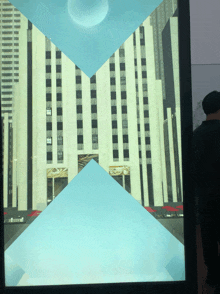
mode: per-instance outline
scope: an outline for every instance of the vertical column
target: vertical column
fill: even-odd
[[[13,93],[13,119],[12,123],[13,129],[13,165],[12,184],[12,193],[13,197],[12,202],[12,207],[17,207],[17,122],[18,106],[17,108],[18,100],[18,92],[17,94],[18,88],[18,84],[16,83],[14,84]]]
[[[177,202],[177,194],[176,181],[175,164],[174,149],[173,134],[172,121],[171,112],[171,108],[167,108],[168,127],[169,142],[170,150],[169,149],[170,157],[171,174],[172,190],[173,202]]]
[[[32,118],[33,124],[33,133],[32,137],[33,145],[33,178],[32,182],[33,192],[33,204],[32,209],[42,211],[46,208],[47,204],[47,186],[46,163],[46,156],[47,152],[46,141],[46,90],[45,77],[46,73],[45,64],[45,37],[34,25],[32,31],[33,55],[33,65],[32,69],[33,79],[33,114]]]
[[[97,102],[97,112],[98,128],[99,152],[98,150],[99,156],[99,164],[109,173],[109,166],[113,164],[113,153],[112,144],[111,113],[111,92],[110,79],[109,60],[96,72],[97,94],[98,99]]]
[[[179,54],[178,56],[179,51],[178,32],[178,19],[177,17],[173,17],[170,20],[171,39],[172,59],[173,64],[174,84],[175,98],[176,112],[177,132],[178,147],[179,163],[179,168],[181,187],[180,186],[181,192],[181,199],[183,202],[183,194],[182,173],[182,158],[181,127],[181,120],[180,99],[180,88],[179,67]]]
[[[52,42],[51,44],[51,80],[52,86],[51,84],[52,102],[52,138],[53,142],[52,149],[52,161],[54,166],[57,165],[57,122],[56,103],[56,48],[54,44]]]
[[[68,184],[78,173],[78,167],[77,144],[77,131],[76,116],[77,110],[81,114],[82,109],[76,105],[76,98],[75,75],[75,65],[67,56],[63,54],[62,59],[62,71],[63,85],[62,96],[63,102],[62,100],[63,106],[63,127],[65,131],[63,134],[63,139],[64,161],[65,167],[68,167]]]
[[[161,87],[158,87],[156,79],[155,70],[155,59],[154,52],[153,33],[153,29],[150,23],[150,17],[145,22],[145,26],[146,38],[149,42],[146,42],[146,52],[148,83],[149,114],[150,127],[151,131],[150,133],[151,147],[151,159],[153,180],[154,202],[154,206],[163,206],[162,178],[161,161],[160,136],[160,119],[162,120],[164,119],[159,117],[159,108],[163,108],[162,99],[162,91]]]
[[[3,190],[4,204],[4,208],[7,208],[8,206],[8,146],[9,130],[8,113],[4,113],[4,121],[3,119],[4,127],[4,160],[3,177]]]
[[[140,29],[139,28],[135,31],[136,37],[137,58],[137,63],[138,83],[139,103],[139,113],[140,123],[141,143],[142,164],[142,169],[141,167],[142,172],[143,186],[144,202],[144,206],[149,206],[149,194],[148,183],[147,164],[145,146],[146,145],[145,138],[144,119],[143,100],[143,96],[142,77],[141,56],[140,34]],[[153,58],[153,57],[151,52],[146,52],[146,54],[149,58]],[[151,40],[146,34],[145,32],[145,35],[147,40]]]
[[[138,135],[137,128],[136,103],[136,99],[133,98],[136,97],[135,78],[134,54],[133,36],[132,34],[124,44],[125,52],[126,76],[126,81],[128,86],[127,97],[127,109],[129,137],[129,145],[130,171],[130,175],[131,195],[141,204],[141,190],[140,179],[139,158]]]
[[[122,131],[122,123],[121,104],[121,89],[120,85],[121,81],[120,76],[120,65],[119,52],[119,48],[115,53],[115,73],[116,91],[116,102],[117,116],[117,120],[118,138],[118,146],[119,164],[120,164],[124,161],[123,158],[123,150]]]

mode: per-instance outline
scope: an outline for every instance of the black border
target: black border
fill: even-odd
[[[182,138],[183,188],[184,198],[183,202],[184,206],[184,229],[185,249],[186,281],[174,282],[128,283],[109,284],[75,285],[53,286],[10,287],[5,288],[4,281],[4,237],[4,229],[1,225],[0,240],[3,249],[0,253],[1,259],[1,279],[0,292],[2,289],[4,293],[40,293],[66,293],[88,294],[91,293],[122,293],[165,293],[192,293],[197,293],[197,277],[196,226],[194,210],[193,191],[193,184],[188,174],[189,166],[191,159],[191,143],[193,130],[192,111],[191,67],[190,40],[190,25],[189,0],[178,0],[178,10],[179,36],[180,80],[181,114],[181,132]],[[2,195],[0,199],[1,208],[3,211],[3,180],[2,169],[0,182]],[[5,222],[2,210],[1,217],[1,224]],[[2,157],[1,155],[0,165],[2,162]],[[2,143],[1,145],[1,153],[2,155]]]

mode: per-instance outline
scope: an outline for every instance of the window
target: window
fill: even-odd
[[[124,57],[125,55],[125,50],[123,49],[119,49],[119,57]]]
[[[57,79],[56,81],[56,85],[57,87],[61,87],[62,86],[62,82],[61,79]]]
[[[57,109],[57,116],[61,116],[62,114],[62,109],[63,108],[59,107]]]
[[[46,65],[46,73],[51,73],[51,65]]]
[[[113,91],[111,93],[111,99],[114,100],[116,99],[116,93],[117,92]]]
[[[75,64],[75,69],[79,69],[80,68],[76,65]]]
[[[137,58],[135,58],[134,61],[134,65],[137,66]]]
[[[126,91],[121,91],[121,99],[126,99],[127,98],[126,93]]]
[[[46,79],[46,87],[51,87],[51,79]]]
[[[142,155],[140,150],[139,153],[139,158],[142,158]]]
[[[46,114],[47,116],[51,116],[52,114],[52,109],[51,108],[47,108],[46,110]]]
[[[83,128],[83,121],[81,120],[77,120],[77,126],[78,130],[79,128]]]
[[[140,40],[140,45],[145,45],[145,40],[143,39]]]
[[[114,120],[112,122],[112,126],[113,130],[115,128],[117,128],[117,122],[118,121]]]
[[[96,83],[96,75],[93,75],[90,79],[90,83]]]
[[[62,101],[62,93],[57,93],[57,101]]]
[[[117,114],[117,110],[116,106],[112,106],[111,109],[111,113],[113,114]]]
[[[48,130],[52,130],[52,122],[47,122],[46,125],[46,129]]]
[[[118,150],[113,150],[113,158],[118,158]]]
[[[121,85],[126,85],[126,77],[121,77],[121,79],[120,77]]]
[[[76,98],[82,98],[82,91],[80,90],[76,90]]]
[[[96,90],[91,90],[91,98],[96,98]]]
[[[147,122],[145,125],[145,131],[149,131],[149,124]]]
[[[63,145],[63,137],[62,136],[58,136],[57,139],[57,145]]]
[[[57,73],[61,73],[61,65],[56,65],[56,71]]]
[[[136,36],[134,32],[133,35],[133,46],[136,46]]]
[[[150,144],[150,137],[145,137],[145,144]]]
[[[146,71],[142,71],[142,78],[147,78],[147,72]]]
[[[122,128],[127,128],[128,127],[128,123],[127,120],[122,120]]]
[[[58,151],[57,156],[58,161],[59,160],[63,160],[63,151]]]
[[[147,84],[143,84],[143,91],[147,91]]]
[[[82,105],[77,105],[77,113],[82,113]]]
[[[123,135],[123,143],[128,143],[128,135]]]
[[[46,59],[51,59],[51,51],[46,51]]]
[[[138,126],[138,131],[140,131],[140,124],[136,125]]]
[[[151,158],[151,151],[146,151],[146,156],[147,158]]]
[[[120,70],[123,71],[125,70],[125,63],[120,63]]]
[[[92,137],[92,143],[98,143],[98,135],[97,134],[93,134]]]
[[[146,65],[146,58],[141,58],[141,65]]]
[[[83,135],[79,135],[78,134],[77,139],[78,144],[83,144]]]
[[[138,78],[138,74],[136,70],[135,72],[135,78],[137,79]]]
[[[77,75],[79,76],[76,76],[76,84],[81,84],[81,76]]]
[[[56,51],[56,58],[59,59],[61,58],[61,51]]]
[[[52,160],[52,152],[47,152],[47,160]]]
[[[63,130],[63,122],[57,122],[57,130]]]
[[[141,145],[141,137],[138,137],[138,145]]]
[[[115,78],[113,77],[111,78],[110,79],[110,85],[115,85]]]
[[[127,113],[127,106],[122,106],[122,113]]]
[[[110,63],[110,71],[115,71],[115,64],[114,63]]]
[[[113,135],[112,138],[113,143],[118,143],[118,136],[117,135]]]
[[[92,128],[97,128],[97,120],[92,120]]]
[[[148,110],[144,110],[144,117],[149,117],[149,111]]]
[[[130,150],[126,149],[124,151],[124,158],[129,158],[129,151]]]
[[[52,137],[47,137],[47,145],[52,145]]]
[[[91,105],[91,113],[97,113],[97,105]]]
[[[144,100],[144,104],[148,104],[148,97],[144,97],[143,100]]]

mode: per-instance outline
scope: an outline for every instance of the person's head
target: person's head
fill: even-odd
[[[207,117],[206,120],[210,120],[215,119],[220,120],[220,92],[216,91],[214,91],[205,96],[205,97],[202,102],[202,104],[203,110]]]

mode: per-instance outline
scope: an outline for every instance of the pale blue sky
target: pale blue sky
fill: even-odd
[[[162,1],[160,0],[120,0],[108,0],[109,4],[109,10],[105,19],[99,24],[91,28],[80,27],[73,22],[68,12],[67,0],[40,0],[11,0],[10,2],[23,14],[43,33],[69,58],[89,77],[93,75],[141,24],[153,11]],[[92,0],[83,0],[87,2]]]

